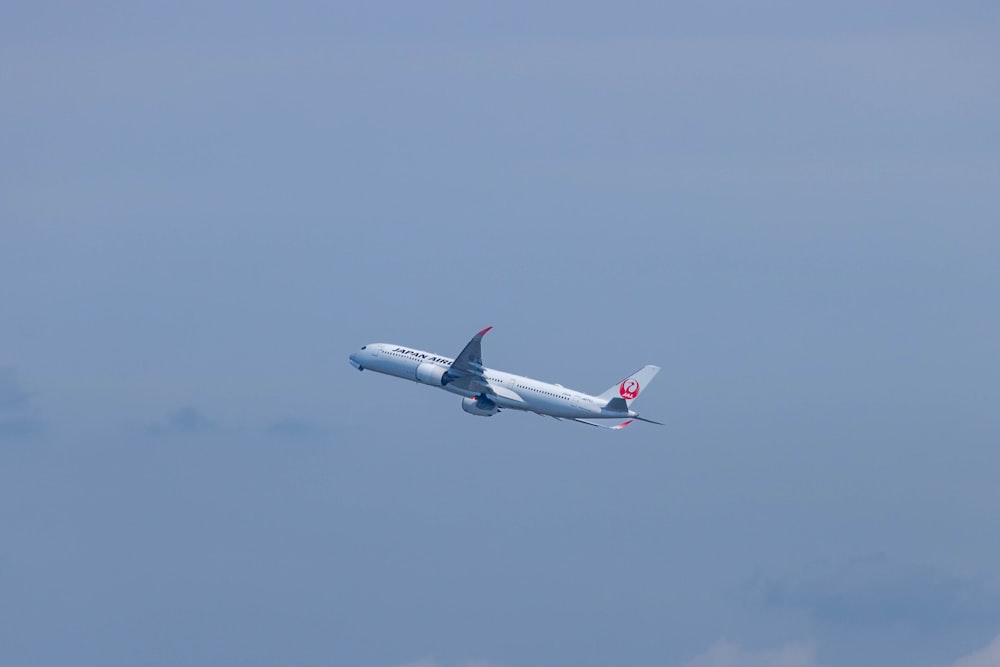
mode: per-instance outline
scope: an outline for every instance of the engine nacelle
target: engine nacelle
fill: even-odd
[[[448,369],[438,364],[423,362],[418,365],[416,369],[415,376],[417,381],[426,384],[439,387],[445,385],[444,376]]]
[[[462,409],[466,412],[478,416],[492,416],[498,412],[498,407],[494,402],[483,396],[477,397],[467,397],[462,400]]]

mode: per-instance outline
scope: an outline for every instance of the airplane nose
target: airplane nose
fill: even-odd
[[[359,371],[363,371],[365,369],[361,365],[358,359],[358,353],[352,353],[349,357],[350,363],[353,367],[357,368]]]

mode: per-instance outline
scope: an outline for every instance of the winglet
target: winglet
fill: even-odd
[[[462,376],[482,377],[482,366],[481,341],[483,336],[494,327],[490,326],[480,331],[471,339],[452,363],[445,376],[451,381]]]

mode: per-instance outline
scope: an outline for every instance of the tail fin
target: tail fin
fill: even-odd
[[[660,367],[653,365],[647,365],[624,379],[598,396],[601,400],[606,400],[611,408],[612,403],[625,403],[626,409],[630,405],[631,401],[636,399],[642,389],[646,388],[660,370]]]

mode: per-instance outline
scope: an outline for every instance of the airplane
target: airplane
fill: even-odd
[[[608,429],[622,429],[636,420],[661,425],[661,423],[642,417],[631,409],[631,404],[661,369],[656,365],[647,365],[596,396],[568,389],[562,386],[483,367],[481,347],[482,338],[493,328],[488,326],[474,336],[455,359],[394,344],[378,343],[365,345],[349,356],[351,365],[360,371],[370,370],[432,386],[463,396],[461,406],[465,412],[478,416],[492,416],[504,409],[518,410]],[[595,420],[626,419],[616,424],[608,425]]]

